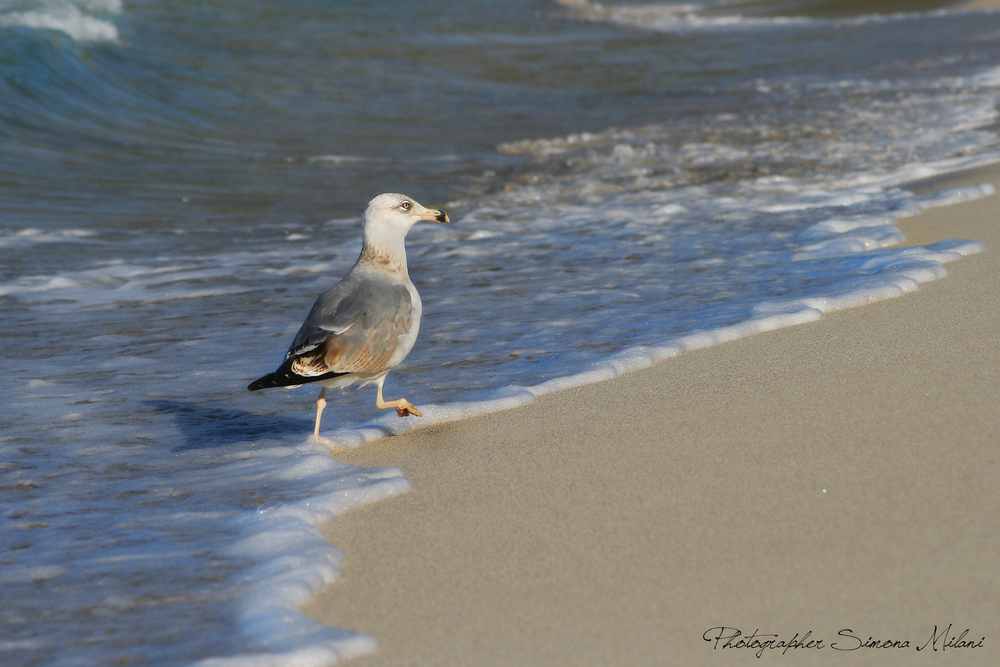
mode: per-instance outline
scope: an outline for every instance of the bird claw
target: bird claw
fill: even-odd
[[[397,415],[400,417],[414,416],[421,417],[423,416],[421,412],[411,404],[407,403],[407,404],[396,407]]]

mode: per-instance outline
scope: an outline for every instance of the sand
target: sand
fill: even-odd
[[[315,598],[304,610],[318,620],[370,634],[380,643],[378,653],[351,661],[352,665],[643,665],[758,664],[877,665],[1000,665],[1000,251],[1000,194],[900,221],[912,244],[962,237],[985,242],[990,250],[947,265],[950,274],[908,295],[826,316],[821,320],[699,350],[605,382],[548,395],[524,407],[385,439],[336,457],[358,465],[399,466],[415,486],[411,492],[345,514],[325,527],[327,537],[347,554],[342,578]],[[990,181],[1000,190],[1000,166],[921,184],[925,190]],[[735,628],[759,641],[804,642],[789,650],[725,647]],[[900,648],[864,648],[869,640],[897,642]]]
[[[997,0],[967,0],[955,3],[954,8],[969,11],[996,10],[1000,10],[1000,2]]]

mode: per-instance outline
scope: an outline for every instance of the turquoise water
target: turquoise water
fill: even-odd
[[[0,348],[7,380],[0,404],[0,472],[4,590],[2,664],[179,664],[226,656],[249,665],[280,653],[282,664],[316,664],[373,649],[372,638],[309,624],[294,608],[336,575],[342,555],[324,541],[315,526],[347,508],[407,490],[400,471],[344,467],[311,441],[313,389],[247,394],[246,383],[275,367],[314,298],[351,266],[360,247],[359,220],[367,200],[383,191],[400,191],[449,211],[455,225],[416,227],[409,238],[410,272],[424,300],[424,322],[415,350],[386,383],[386,397],[404,395],[423,409],[518,395],[518,387],[551,386],[635,351],[763,327],[774,314],[796,318],[901,292],[943,273],[940,263],[981,248],[954,243],[905,256],[893,248],[896,218],[979,191],[918,198],[901,187],[913,179],[998,160],[996,99],[1000,86],[1000,14],[947,12],[930,2],[885,2],[879,15],[857,2],[753,2],[624,6],[566,2],[215,2],[183,3],[29,0],[0,3]],[[334,394],[324,420],[331,432],[384,432],[398,426],[377,414],[371,388]]]

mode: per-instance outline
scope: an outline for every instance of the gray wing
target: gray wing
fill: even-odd
[[[291,371],[303,376],[315,376],[328,373],[374,372],[386,367],[399,345],[399,338],[410,330],[412,323],[413,305],[409,291],[405,286],[377,276],[352,274],[322,294],[316,301],[286,355],[286,363],[292,359]]]

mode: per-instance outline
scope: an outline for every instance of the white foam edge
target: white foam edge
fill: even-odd
[[[326,586],[338,578],[344,555],[325,538],[319,527],[347,510],[405,492],[413,486],[398,468],[366,469],[358,472],[354,484],[343,484],[343,470],[351,468],[332,459],[321,445],[310,439],[301,444],[309,454],[281,473],[282,478],[295,479],[305,476],[322,480],[316,486],[322,492],[294,503],[267,505],[242,517],[239,528],[243,537],[226,550],[227,555],[255,563],[240,574],[240,583],[248,590],[237,602],[239,627],[243,635],[264,652],[203,659],[196,663],[199,667],[319,667],[373,652],[378,647],[375,639],[362,633],[316,622],[300,611],[300,607]]]
[[[796,235],[796,239],[801,242],[800,251],[795,256],[796,261],[849,254],[894,246],[905,240],[905,234],[893,224],[900,219],[913,216],[933,208],[974,200],[995,193],[995,187],[987,182],[971,186],[944,189],[922,197],[913,197],[900,202],[894,210],[872,216],[839,217],[829,218],[806,228]]]

